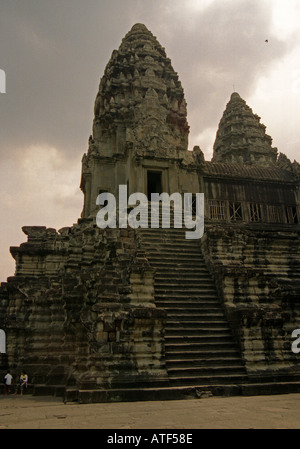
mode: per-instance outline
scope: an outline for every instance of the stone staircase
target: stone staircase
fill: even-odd
[[[234,341],[222,307],[217,295],[214,283],[207,268],[202,254],[199,240],[186,240],[185,235],[186,228],[176,229],[172,228],[145,229],[139,228],[138,234],[142,248],[151,265],[156,269],[155,280],[155,300],[157,307],[167,310],[167,321],[165,339],[165,353],[166,365],[171,385],[176,386],[238,383],[245,382],[247,376],[237,346]]]

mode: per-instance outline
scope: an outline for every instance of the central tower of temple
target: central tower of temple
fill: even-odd
[[[118,50],[114,50],[100,82],[99,90],[96,98],[94,112],[93,133],[90,137],[88,152],[83,157],[81,187],[85,196],[84,207],[82,216],[87,217],[95,211],[97,195],[103,191],[118,194],[117,185],[127,185],[129,192],[139,191],[148,194],[163,191],[167,192],[178,191],[178,182],[176,176],[173,180],[174,186],[170,182],[170,166],[186,157],[189,131],[186,103],[182,86],[164,49],[144,24],[136,24],[125,36]],[[155,159],[155,170],[150,170]]]

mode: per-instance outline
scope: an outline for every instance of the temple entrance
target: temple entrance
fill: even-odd
[[[152,200],[151,199],[151,193],[157,193],[161,194],[162,192],[162,172],[154,171],[147,171],[147,193],[148,201]]]

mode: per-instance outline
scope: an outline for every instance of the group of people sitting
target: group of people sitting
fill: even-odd
[[[14,386],[15,386],[15,389],[14,394],[18,394],[19,390],[21,395],[23,395],[24,388],[26,389],[28,385],[28,377],[27,373],[23,370],[20,375],[19,380],[16,384],[14,384],[14,380],[12,374],[11,376],[10,370],[7,370],[7,372],[3,379],[4,387],[4,394],[6,395],[11,393]]]

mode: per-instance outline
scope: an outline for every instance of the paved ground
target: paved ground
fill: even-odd
[[[64,404],[60,398],[24,396],[6,396],[0,395],[0,429],[284,429],[300,429],[300,394],[247,397],[228,397],[224,398],[214,397],[188,400],[159,402],[161,401],[99,404]]]

